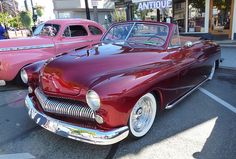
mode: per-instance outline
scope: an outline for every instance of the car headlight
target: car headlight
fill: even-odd
[[[89,90],[86,95],[86,99],[87,103],[91,109],[95,111],[99,109],[100,107],[100,100],[99,96],[95,91],[91,90]]]
[[[25,70],[23,68],[21,71],[21,77],[22,81],[26,84],[28,83],[28,76]]]

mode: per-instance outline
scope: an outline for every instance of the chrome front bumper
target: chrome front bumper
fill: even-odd
[[[129,132],[128,127],[126,126],[108,131],[104,131],[87,128],[80,127],[69,123],[52,118],[43,113],[42,113],[37,110],[36,110],[31,98],[28,95],[25,100],[25,104],[28,109],[28,113],[31,118],[39,125],[44,128],[54,133],[62,136],[65,137],[84,142],[92,144],[101,145],[108,145],[116,143],[122,140],[128,136]]]

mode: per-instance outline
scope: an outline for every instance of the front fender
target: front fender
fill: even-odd
[[[107,78],[93,87],[91,89],[96,91],[99,95],[101,100],[101,107],[97,113],[103,117],[105,122],[104,127],[117,127],[127,125],[130,113],[133,107],[140,97],[149,92],[150,92],[159,75],[159,67],[154,69],[144,70],[135,72],[125,73],[114,76]]]
[[[28,85],[32,87],[32,88],[36,88],[39,82],[39,79],[40,71],[43,67],[46,64],[47,60],[41,60],[43,61],[39,61],[29,65],[23,68],[26,72],[28,76]]]
[[[0,54],[0,80],[3,80],[10,81],[14,79],[20,70],[22,68],[27,65],[38,61],[43,60],[50,58],[54,56],[54,54],[49,52],[46,52],[46,50],[34,50],[34,52],[31,51],[33,50],[24,50],[24,52],[20,51],[16,51],[6,52]]]

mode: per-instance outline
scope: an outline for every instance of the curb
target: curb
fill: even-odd
[[[227,48],[231,47],[236,48],[236,44],[218,44],[222,47],[227,47]]]
[[[219,66],[219,68],[231,70],[236,71],[236,67],[232,67],[224,66]]]

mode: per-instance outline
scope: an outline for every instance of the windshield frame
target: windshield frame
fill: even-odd
[[[164,47],[162,48],[166,47],[167,42],[168,43],[171,30],[169,25],[168,25],[164,23],[148,22],[136,21],[138,22],[134,21],[136,22],[124,22],[126,23],[122,22],[124,23],[120,22],[119,24],[119,22],[112,25],[106,32],[102,37],[101,40],[101,42],[107,43],[107,39],[106,41],[105,38],[113,27],[121,25],[132,24],[133,24],[128,34],[127,33],[127,38],[126,36],[125,40],[122,40],[110,41],[115,43],[118,42],[122,42],[127,43],[132,31],[136,24],[146,24],[163,26],[167,28],[168,30],[167,35],[165,41],[166,42],[162,44],[164,45],[158,46],[156,44],[156,47]],[[153,44],[152,47],[155,47]],[[144,45],[146,44],[144,43],[143,43]]]

